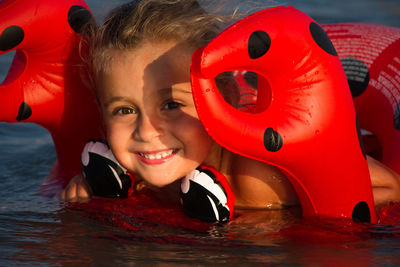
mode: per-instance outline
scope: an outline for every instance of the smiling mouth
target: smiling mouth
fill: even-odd
[[[147,164],[161,164],[170,159],[178,152],[178,149],[169,149],[171,150],[167,150],[158,152],[138,152],[137,154],[141,160]]]

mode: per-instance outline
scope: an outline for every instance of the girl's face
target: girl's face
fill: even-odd
[[[98,80],[100,99],[110,147],[119,163],[152,185],[161,187],[171,183],[186,175],[205,160],[210,151],[212,140],[206,132],[198,117],[191,92],[190,77],[190,63],[192,50],[175,42],[154,43],[146,42],[139,47],[132,51],[112,51],[111,61],[107,70]]]

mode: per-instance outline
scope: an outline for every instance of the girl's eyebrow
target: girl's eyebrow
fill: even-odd
[[[164,94],[170,94],[172,92],[179,92],[187,94],[192,94],[192,91],[190,90],[186,90],[182,88],[178,87],[170,87],[168,88],[163,88],[159,90],[159,93]]]
[[[113,97],[104,103],[104,107],[108,107],[110,105],[115,102],[121,101],[130,102],[130,99],[128,97],[120,96],[115,96]]]

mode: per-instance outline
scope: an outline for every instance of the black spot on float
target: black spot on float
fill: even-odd
[[[19,108],[18,114],[16,120],[19,121],[23,121],[27,119],[32,115],[32,111],[30,107],[27,103],[23,102],[22,102]]]
[[[68,21],[71,28],[76,32],[80,34],[85,34],[84,28],[88,25],[94,23],[94,20],[89,10],[88,10],[84,7],[76,5],[75,5],[70,8],[70,9],[68,13]]]
[[[337,56],[337,53],[331,41],[326,33],[322,28],[321,26],[314,22],[311,22],[309,26],[310,32],[314,40],[318,45],[321,48],[326,52],[334,56]]]
[[[359,125],[358,119],[356,116],[356,127],[358,138],[359,144],[363,155],[366,160],[366,154],[363,141],[362,135],[361,133],[361,129]]]
[[[264,133],[264,145],[267,150],[272,152],[276,152],[280,150],[283,144],[283,140],[280,134],[271,128],[267,128],[265,132]]]
[[[370,77],[368,68],[364,62],[355,58],[349,57],[344,57],[346,58],[341,58],[341,62],[346,75],[347,79],[351,92],[352,96],[355,97],[360,96],[367,88],[369,83]]]
[[[246,71],[244,75],[244,79],[247,84],[251,87],[255,89],[259,88],[258,87],[258,81],[257,74],[253,72],[249,71]]]
[[[15,47],[21,43],[23,41],[24,37],[24,32],[22,28],[14,25],[15,26],[10,26],[8,27],[1,33],[0,38],[0,50],[2,51],[6,51],[11,49]]]
[[[271,44],[271,40],[269,36],[266,32],[262,31],[255,31],[250,35],[248,43],[248,51],[250,58],[255,59],[256,59],[264,55],[269,49]]]
[[[394,112],[394,115],[393,120],[395,129],[400,130],[400,103],[398,103]]]
[[[369,223],[371,220],[370,211],[368,206],[366,202],[362,201],[361,200],[354,208],[352,214],[352,218],[354,222],[364,222]]]

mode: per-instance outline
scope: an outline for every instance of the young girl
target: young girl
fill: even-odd
[[[268,209],[281,209],[300,204],[296,194],[286,176],[276,167],[234,154],[215,143],[208,135],[198,117],[191,92],[190,77],[191,54],[198,48],[207,44],[220,30],[221,20],[206,13],[195,0],[141,0],[122,5],[113,11],[91,41],[91,63],[94,82],[107,134],[107,141],[115,157],[122,166],[136,175],[136,182],[152,190],[160,190],[172,201],[178,201],[179,195],[180,180],[201,164],[212,166],[226,176],[236,198],[235,208]],[[394,201],[400,201],[400,176],[373,159],[368,159],[376,206],[380,207]],[[91,197],[91,191],[82,175],[77,175],[61,194],[62,199],[69,201],[81,201]],[[228,78],[220,80],[227,99],[235,103],[234,95],[227,89],[232,88]]]

